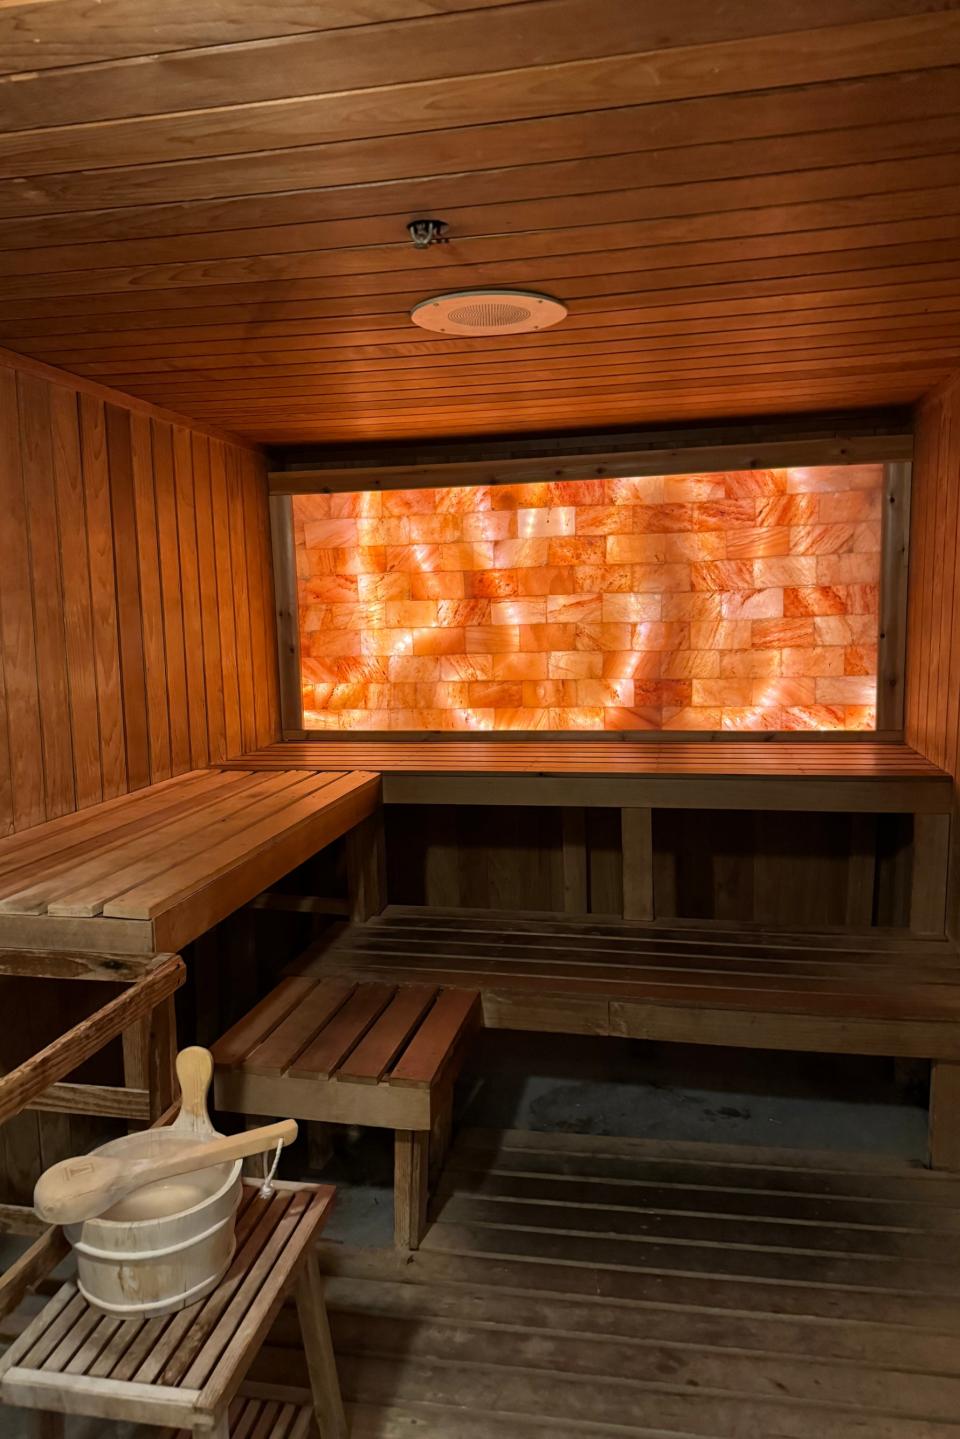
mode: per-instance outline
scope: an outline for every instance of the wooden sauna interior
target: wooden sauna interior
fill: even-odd
[[[699,0],[279,0],[0,0],[0,1341],[0,1433],[87,1436],[124,1422],[256,1439],[605,1439],[960,1439],[960,186],[960,10],[954,0],[779,0],[718,6]],[[213,1050],[215,1121],[226,1131],[291,1116],[302,1126],[269,1220],[249,1197],[226,1287],[172,1319],[100,1317],[58,1272],[69,1246],[30,1209],[35,1181],[49,1165],[177,1113],[177,1048]],[[450,295],[448,329],[418,327],[433,302]],[[543,295],[567,312],[552,328],[535,319]]]

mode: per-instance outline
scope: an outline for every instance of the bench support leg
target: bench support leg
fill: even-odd
[[[323,1290],[323,1283],[315,1252],[310,1252],[296,1291],[296,1300],[317,1423],[321,1439],[347,1439],[348,1426],[343,1407]]]
[[[910,904],[910,929],[914,934],[940,936],[945,932],[950,849],[950,816],[945,814],[919,814],[914,817],[913,863]]]
[[[453,1111],[453,1087],[450,1083],[438,1097],[429,1141],[429,1183],[431,1190],[436,1186],[445,1163],[451,1140]]]
[[[929,1131],[930,1164],[932,1168],[960,1172],[960,1064],[934,1060],[931,1072]]]
[[[387,903],[385,834],[382,807],[369,816],[346,835],[346,851],[350,917],[353,922],[363,922],[383,911]]]
[[[151,1121],[155,1120],[171,1106],[178,1091],[175,1073],[175,1061],[177,1049],[176,1018],[173,996],[162,1002],[150,1013],[134,1023],[122,1036],[124,1082],[126,1087],[148,1090]]]
[[[623,875],[623,918],[647,922],[654,917],[652,813],[651,808],[623,808],[621,812],[621,828]]]
[[[395,1209],[395,1243],[397,1247],[413,1250],[418,1248],[426,1227],[429,1167],[430,1135],[428,1131],[397,1130],[395,1137],[394,1205]]]
[[[36,1439],[64,1439],[65,1431],[65,1418],[64,1414],[48,1411],[35,1411],[33,1423],[33,1432]]]

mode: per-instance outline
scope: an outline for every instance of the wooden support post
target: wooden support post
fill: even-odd
[[[382,912],[387,902],[385,830],[382,806],[346,834],[346,848],[350,917],[353,922],[363,922]]]
[[[950,818],[948,814],[933,813],[914,815],[913,862],[910,907],[910,928],[913,934],[939,936],[945,933],[950,846]]]
[[[452,1131],[453,1105],[453,1085],[451,1081],[437,1097],[433,1122],[430,1133],[429,1150],[429,1185],[432,1190],[436,1185],[444,1165],[449,1148]]]
[[[869,814],[852,814],[850,818],[850,849],[846,905],[846,923],[851,926],[869,926],[873,924],[875,882],[877,854],[877,816]]]
[[[589,911],[589,899],[585,811],[581,808],[564,807],[561,811],[563,910],[565,914],[584,915]]]
[[[960,1172],[960,1064],[936,1060],[932,1063],[929,1120],[929,1160],[932,1168]]]
[[[296,1290],[296,1302],[320,1439],[345,1439],[349,1431],[343,1407],[323,1289],[323,1282],[314,1250],[308,1257]]]
[[[428,1131],[397,1130],[395,1136],[394,1192],[395,1220],[395,1243],[398,1248],[414,1250],[418,1248],[426,1228],[429,1170],[430,1135]]]
[[[651,808],[623,808],[621,812],[621,824],[623,867],[623,915],[625,919],[648,921],[654,918],[652,814]]]

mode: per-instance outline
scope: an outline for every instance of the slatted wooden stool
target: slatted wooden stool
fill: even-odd
[[[417,1248],[425,1228],[431,1152],[436,1170],[449,1139],[454,1083],[470,1036],[481,1020],[477,991],[439,988],[429,984],[396,985],[317,977],[305,972],[288,974],[273,991],[214,1046],[216,1103],[219,1108],[259,1116],[279,1114],[305,1120],[395,1129],[395,1241],[400,1247]]]
[[[237,1251],[231,1267],[219,1286],[201,1301],[173,1315],[123,1320],[103,1315],[84,1300],[73,1281],[67,1281],[0,1360],[0,1398],[7,1403],[45,1412],[40,1432],[47,1436],[61,1434],[64,1414],[172,1428],[175,1433],[211,1433],[215,1439],[227,1439],[243,1381],[287,1295],[294,1289],[321,1439],[342,1439],[347,1434],[314,1244],[329,1212],[334,1192],[329,1186],[277,1183],[272,1197],[261,1198],[258,1184],[246,1182],[237,1221]],[[269,1429],[270,1435],[308,1433],[312,1409],[298,1405],[286,1428]]]

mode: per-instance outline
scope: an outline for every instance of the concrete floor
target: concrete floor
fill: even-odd
[[[482,1035],[458,1093],[457,1122],[476,1126],[708,1142],[888,1153],[923,1161],[926,1145],[926,1078],[923,1065],[895,1071],[892,1061],[644,1044],[638,1041],[490,1032]],[[338,1203],[325,1235],[330,1241],[383,1247],[392,1244],[392,1135],[386,1131],[339,1131],[331,1158],[317,1176],[338,1186]],[[67,1425],[68,1439],[130,1435],[126,1427],[73,1419]],[[0,1408],[0,1437],[24,1439],[31,1433],[27,1415]]]

